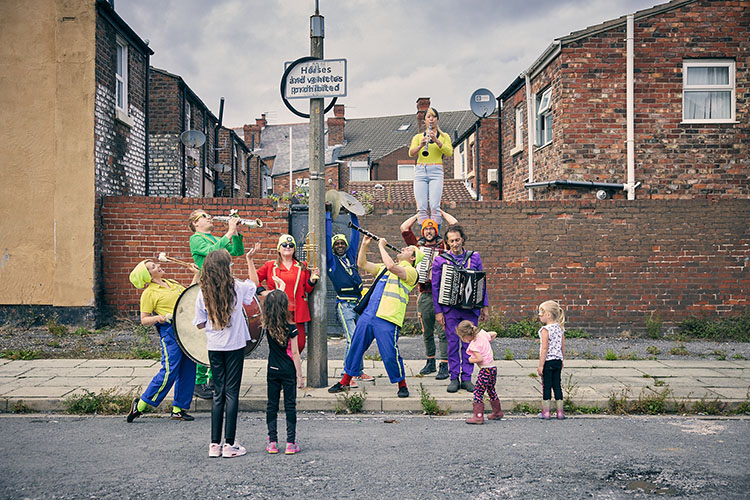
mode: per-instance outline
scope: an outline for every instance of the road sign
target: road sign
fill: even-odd
[[[289,65],[294,62],[285,62],[285,99],[309,99],[320,98],[343,97],[347,95],[346,59],[332,59],[330,60],[311,60],[297,63],[290,70]]]

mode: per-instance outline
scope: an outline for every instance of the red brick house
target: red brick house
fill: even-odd
[[[592,198],[599,189],[617,198],[631,197],[659,199],[712,198],[750,198],[750,131],[747,118],[750,101],[750,74],[747,66],[750,53],[750,10],[745,1],[676,0],[593,26],[555,40],[543,54],[498,96],[502,130],[500,180],[503,200]],[[628,155],[628,58],[632,59],[632,152]],[[632,33],[627,29],[631,17]]]

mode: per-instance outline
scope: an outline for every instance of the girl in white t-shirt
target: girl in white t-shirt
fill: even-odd
[[[540,350],[539,363],[537,372],[542,378],[542,390],[543,394],[542,411],[539,417],[543,419],[550,419],[550,412],[551,394],[554,389],[557,411],[555,416],[559,419],[564,419],[561,379],[565,347],[564,326],[565,318],[564,311],[558,303],[550,300],[542,303],[539,307],[538,313],[540,321],[545,325],[539,330],[540,344]]]
[[[230,458],[246,454],[246,449],[235,440],[239,395],[244,359],[244,349],[250,338],[247,323],[244,317],[242,304],[250,304],[256,292],[258,276],[251,257],[259,247],[257,243],[246,255],[250,279],[243,281],[235,280],[230,270],[231,260],[230,254],[224,249],[212,251],[206,256],[201,273],[200,282],[201,291],[196,298],[194,324],[200,328],[205,328],[210,365],[214,381],[214,391],[211,416],[211,440],[208,457],[215,458],[219,457]],[[221,447],[222,425],[225,419],[224,444]]]
[[[494,364],[493,353],[490,343],[498,334],[493,331],[488,332],[475,326],[472,322],[465,320],[459,323],[456,330],[462,341],[469,343],[467,350],[470,362],[475,364],[479,367],[479,371],[473,394],[473,417],[466,420],[466,424],[484,424],[484,406],[483,397],[485,390],[489,397],[493,412],[487,418],[491,420],[500,420],[503,416],[500,401],[495,389],[497,378],[497,368]]]

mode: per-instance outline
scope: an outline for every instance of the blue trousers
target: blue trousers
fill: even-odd
[[[141,397],[142,401],[157,408],[174,384],[174,394],[173,405],[186,410],[190,408],[193,395],[196,367],[195,363],[184,355],[175,339],[172,324],[156,324],[160,334],[161,358],[161,369],[153,378]]]
[[[359,318],[352,339],[350,348],[345,360],[344,372],[353,377],[361,375],[362,371],[362,361],[364,353],[375,339],[383,362],[391,383],[397,383],[405,379],[405,371],[403,361],[398,348],[398,342],[400,327],[393,323],[366,313]]]
[[[337,300],[337,316],[345,334],[346,340],[345,358],[347,356],[350,349],[353,335],[356,328],[356,323],[359,316],[353,309],[356,305],[356,301]],[[360,371],[363,371],[363,360],[360,364]]]

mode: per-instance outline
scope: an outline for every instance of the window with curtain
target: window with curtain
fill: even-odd
[[[127,114],[128,73],[128,47],[125,42],[118,38],[116,41],[116,65],[115,69],[116,83],[116,96],[115,103],[117,109]]]
[[[366,161],[353,161],[349,163],[350,169],[350,181],[370,181],[370,167]]]
[[[414,164],[398,164],[398,180],[414,180]]]
[[[683,122],[695,123],[732,122],[736,120],[735,95],[735,62],[727,60],[685,60],[683,64]]]

